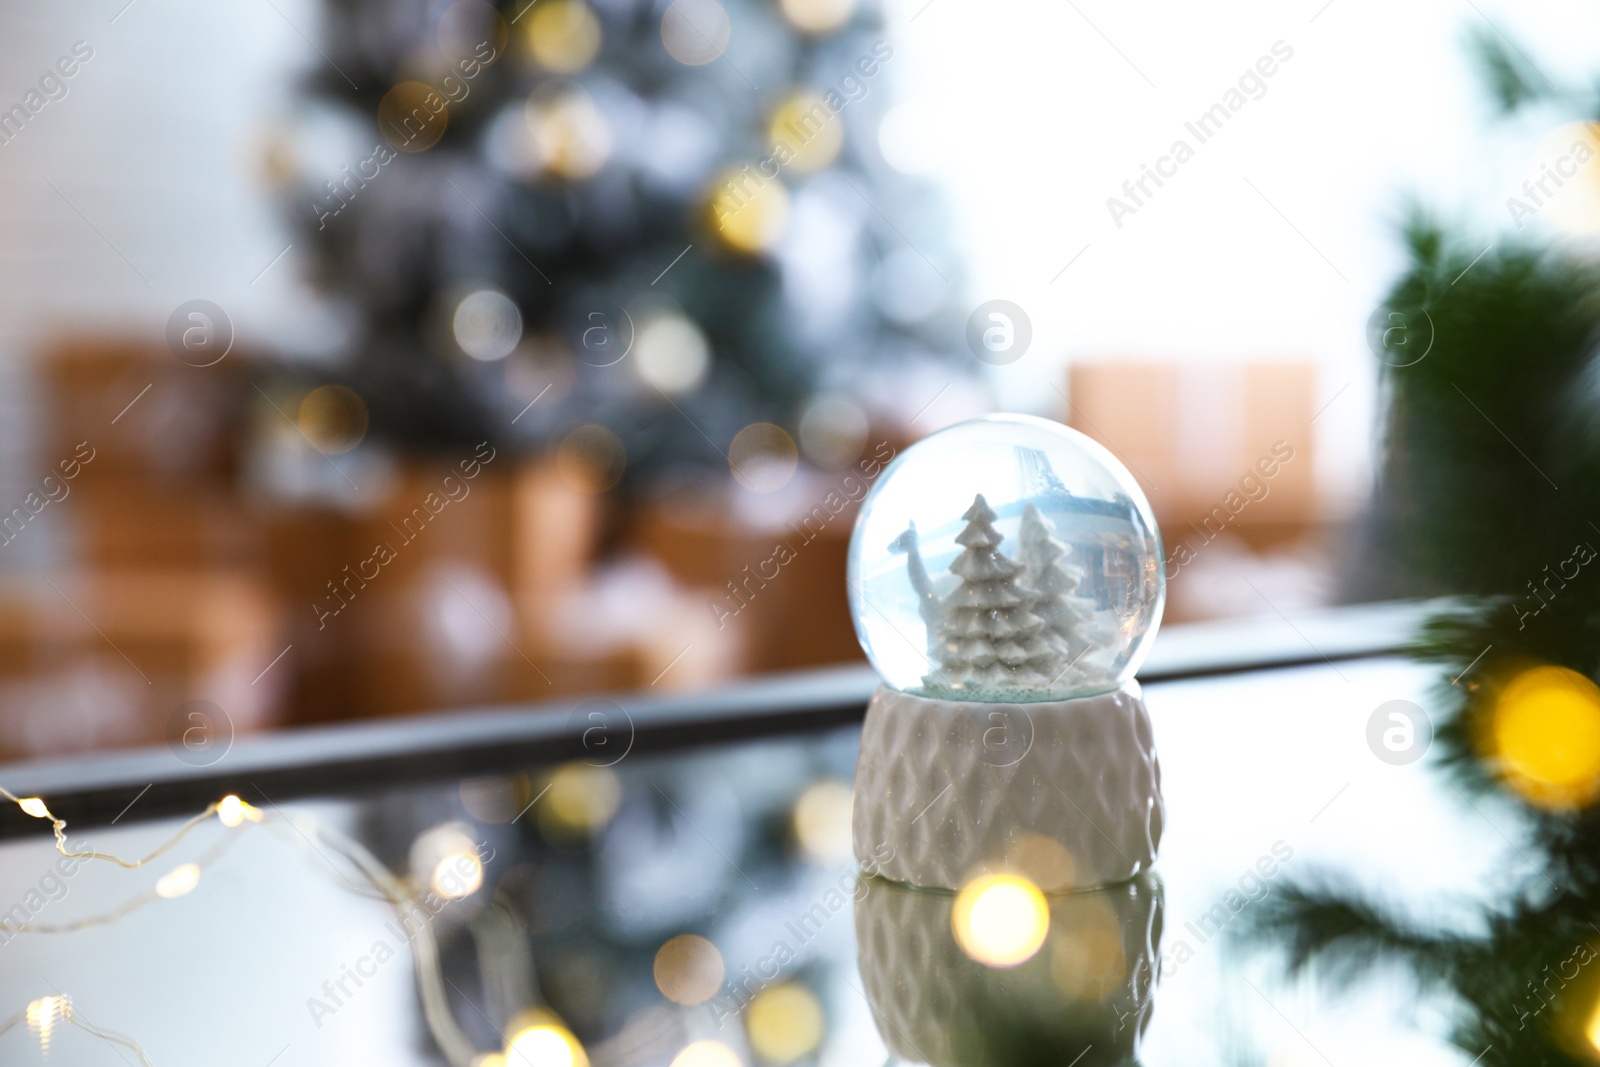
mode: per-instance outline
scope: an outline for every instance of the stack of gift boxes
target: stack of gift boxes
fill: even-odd
[[[41,437],[33,443],[39,481],[0,510],[0,758],[130,744],[181,742],[199,706],[212,726],[239,733],[277,725],[554,701],[558,709],[590,694],[701,688],[736,676],[858,660],[843,578],[850,531],[861,497],[916,433],[891,418],[877,419],[858,459],[838,470],[801,467],[779,490],[757,493],[729,477],[720,487],[628,499],[575,484],[553,454],[516,455],[488,444],[453,454],[407,455],[370,440],[349,454],[320,454],[295,416],[301,396],[234,355],[208,367],[189,367],[162,346],[92,339],[59,344],[39,362]],[[1220,590],[1243,585],[1223,564],[1251,552],[1274,552],[1328,526],[1314,479],[1315,373],[1308,362],[1219,365],[1079,361],[1070,369],[1064,421],[1101,440],[1131,468],[1156,508],[1164,532],[1171,615],[1216,615]]]
[[[409,456],[368,441],[361,462],[317,453],[294,419],[297,398],[234,357],[204,368],[184,365],[163,348],[99,339],[58,345],[39,363],[43,437],[32,446],[54,478],[40,514],[19,498],[0,552],[12,552],[0,592],[0,756],[11,758],[128,744],[179,744],[199,706],[217,729],[241,733],[278,725],[532,703],[590,694],[706,687],[739,674],[857,658],[840,575],[858,493],[833,493],[828,476],[802,470],[785,492],[754,507],[731,477],[722,490],[620,506],[613,495],[570,484],[552,455],[519,456],[487,444],[452,455]],[[294,461],[322,474],[315,492],[285,488],[282,457],[264,453],[299,448]],[[17,552],[26,537],[48,542],[48,551]],[[779,543],[793,546],[781,565],[772,559]]]

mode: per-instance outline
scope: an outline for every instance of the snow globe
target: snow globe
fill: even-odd
[[[853,825],[855,855],[874,874],[920,886],[956,890],[985,873],[1023,874],[1045,891],[1088,888],[1129,880],[1154,862],[1164,813],[1152,733],[1135,674],[1158,627],[1166,590],[1159,535],[1149,504],[1133,478],[1111,453],[1084,435],[1046,419],[1005,413],[968,420],[919,441],[888,466],[863,502],[850,544],[848,583],[856,634],[883,682],[869,703],[858,760]]]

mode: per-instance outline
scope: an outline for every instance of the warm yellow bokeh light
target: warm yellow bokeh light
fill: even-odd
[[[657,986],[667,999],[677,1004],[688,1006],[701,1004],[713,998],[721,988],[725,975],[725,965],[721,954],[711,942],[697,935],[685,934],[673,937],[663,944],[655,956],[653,974]]]
[[[197,886],[201,876],[201,870],[198,865],[191,863],[180,866],[158,880],[155,890],[158,896],[168,899],[179,898],[193,891]]]
[[[25,1009],[25,1016],[29,1030],[38,1037],[42,1053],[49,1054],[53,1031],[58,1023],[71,1020],[72,1008],[70,999],[64,996],[48,996],[31,1001]]]
[[[567,74],[581,70],[589,65],[598,54],[602,41],[602,28],[593,10],[581,0],[544,0],[534,6],[529,15],[526,31],[526,42],[530,53],[539,65],[552,72]]]
[[[951,915],[952,929],[958,945],[973,960],[995,968],[1014,967],[1031,958],[1043,944],[1049,929],[1049,908],[1044,896],[1030,880],[1014,874],[994,874],[978,877],[958,893]]]
[[[1515,676],[1498,695],[1492,708],[1491,741],[1509,787],[1535,806],[1553,809],[1569,809],[1586,805],[1600,795],[1600,687],[1574,670],[1551,666],[1532,667]]]
[[[1005,853],[1005,869],[1022,875],[1046,891],[1055,891],[1080,884],[1077,874],[1078,864],[1070,849],[1054,838],[1031,832],[1023,832],[1009,842]]]
[[[515,1015],[507,1027],[506,1063],[519,1067],[589,1067],[589,1060],[581,1043],[553,1013],[535,1008]]]
[[[803,32],[814,34],[826,33],[842,26],[854,12],[857,0],[780,0],[781,10],[790,23]]]
[[[789,98],[776,108],[769,121],[768,132],[779,162],[788,168],[803,172],[819,170],[834,162],[843,146],[843,124],[818,95],[802,93]],[[776,152],[780,145],[786,152]]]
[[[695,1042],[685,1047],[671,1062],[670,1067],[744,1067],[742,1059],[733,1049],[719,1041],[707,1039]]]
[[[751,1046],[764,1061],[777,1064],[789,1064],[814,1051],[821,1043],[824,1027],[823,1011],[815,995],[805,986],[795,983],[785,983],[765,989],[758,993],[747,1008],[745,1019]]]
[[[1541,138],[1524,170],[1521,184],[1512,187],[1508,208],[1519,229],[1527,218],[1537,217],[1568,233],[1590,234],[1600,231],[1600,124],[1580,121],[1562,125]]]
[[[608,490],[620,480],[626,465],[626,453],[621,439],[607,428],[596,424],[586,424],[576,428],[566,435],[557,451],[556,464],[558,474],[569,487],[581,493],[596,494]]]
[[[507,1067],[508,1061],[503,1053],[494,1052],[479,1054],[472,1062],[472,1067]]]
[[[615,773],[606,767],[598,767],[579,762],[563,765],[552,774],[539,808],[541,826],[563,836],[591,834],[605,826],[617,812],[621,802],[621,784]]]
[[[817,782],[808,787],[796,801],[793,811],[793,824],[796,839],[807,858],[823,866],[845,862],[852,857],[852,824],[853,791],[849,783],[836,780]]]
[[[380,132],[393,147],[406,152],[422,152],[435,145],[443,135],[448,125],[448,100],[432,86],[424,82],[408,81],[396,85],[385,94],[378,107],[378,123]]]
[[[232,828],[240,826],[245,821],[262,822],[261,810],[241,800],[238,796],[230,794],[218,802],[217,811],[219,820],[226,826]]]
[[[482,865],[476,856],[464,852],[442,858],[435,866],[430,881],[435,893],[446,899],[462,899],[475,893],[483,884],[484,873]]]
[[[758,166],[765,166],[770,173],[776,174],[776,163],[757,164],[726,171],[719,175],[708,199],[708,224],[714,236],[727,247],[738,252],[750,254],[762,252],[774,246],[786,228],[789,211],[789,196],[781,182],[774,177],[767,177],[759,172]]]
[[[1128,977],[1128,967],[1122,927],[1107,892],[1071,895],[1060,902],[1050,943],[1050,970],[1057,988],[1069,999],[1096,1002],[1104,1000],[1123,988]]]
[[[554,92],[539,91],[529,98],[526,112],[527,120],[535,141],[541,166],[551,175],[568,180],[577,180],[590,177],[601,169],[611,154],[612,136],[610,124],[588,93],[573,85]]]
[[[798,463],[798,447],[788,433],[774,424],[757,422],[746,426],[735,435],[729,446],[728,455],[731,472],[740,484],[756,492],[773,492],[787,484],[795,473]]]
[[[326,385],[314,389],[305,396],[298,407],[296,425],[317,450],[325,454],[340,454],[355,448],[365,437],[370,421],[365,401],[353,390],[339,385]]]

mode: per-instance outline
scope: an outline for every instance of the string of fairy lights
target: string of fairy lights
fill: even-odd
[[[344,887],[366,898],[384,900],[403,921],[419,907],[417,892],[358,842],[318,819],[305,826],[281,814],[273,815],[233,795],[223,797],[183,823],[172,836],[141,858],[129,859],[91,849],[73,849],[66,836],[67,822],[55,815],[41,797],[19,797],[0,786],[0,798],[17,805],[25,814],[51,823],[55,851],[66,860],[108,863],[125,870],[141,869],[175,849],[192,831],[214,817],[230,831],[252,824],[283,824],[300,838],[339,857],[363,879],[369,892],[348,881]],[[504,1062],[514,1049],[560,1043],[568,1052],[567,1062],[582,1066],[588,1062],[576,1037],[551,1013],[535,1008],[512,1020],[505,1053],[478,1051],[455,1020],[448,1003],[437,942],[430,923],[407,924],[425,1022],[450,1067],[483,1067]],[[157,900],[181,898],[198,888],[203,872],[217,862],[240,837],[228,832],[193,861],[175,867],[158,879],[153,887],[104,912],[63,924],[0,923],[0,931],[9,934],[63,934],[115,923]],[[59,992],[31,1001],[22,1012],[0,1024],[0,1036],[25,1023],[48,1054],[55,1032],[68,1025],[108,1044],[133,1052],[144,1067],[155,1067],[142,1047],[131,1038],[89,1024],[75,1008],[70,996]]]

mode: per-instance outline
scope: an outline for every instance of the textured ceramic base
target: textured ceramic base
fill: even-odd
[[[951,933],[954,896],[867,878],[856,904],[857,946],[864,991],[883,1042],[898,1060],[944,1067],[1011,1067],[1024,1062],[1096,1067],[1133,1062],[1149,1019],[1163,920],[1163,891],[1151,874],[1116,887],[1050,898],[1050,929],[1038,953],[1014,969],[996,970],[967,958]]]
[[[879,687],[867,710],[856,774],[853,822],[854,852],[866,870],[887,878],[924,887],[958,889],[980,873],[1003,870],[1022,872],[1046,891],[1089,888],[1124,881],[1149,868],[1157,852],[1164,816],[1152,731],[1137,683],[1131,682],[1116,692],[1064,701],[1022,704],[989,704],[937,700]]]

